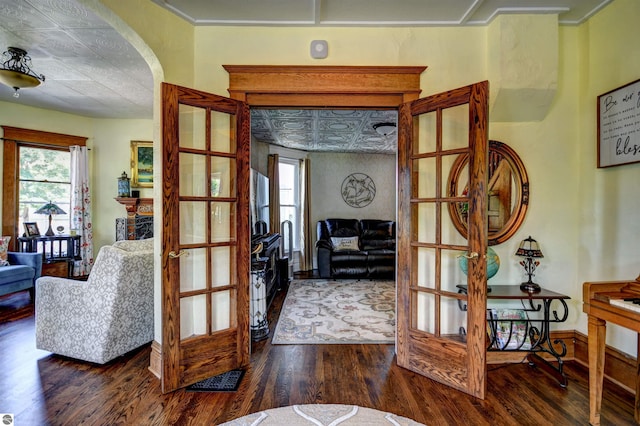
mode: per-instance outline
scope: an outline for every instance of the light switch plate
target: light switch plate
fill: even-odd
[[[311,42],[310,51],[311,57],[317,59],[325,59],[328,55],[328,44],[326,40],[314,40]]]

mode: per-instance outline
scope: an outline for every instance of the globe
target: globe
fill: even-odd
[[[500,261],[499,257],[495,251],[490,247],[488,247],[487,252],[487,279],[491,278],[498,272],[500,265]],[[468,271],[468,259],[463,256],[459,256],[459,264],[462,271],[466,275]]]

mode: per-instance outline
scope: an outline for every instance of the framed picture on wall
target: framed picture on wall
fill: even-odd
[[[637,80],[598,96],[598,144],[597,148],[598,168],[610,167],[640,162],[640,80]]]
[[[153,142],[147,141],[131,141],[131,170],[132,174],[131,185],[133,187],[153,187]]]
[[[40,232],[38,226],[36,222],[24,222],[25,234],[28,237],[40,236]]]

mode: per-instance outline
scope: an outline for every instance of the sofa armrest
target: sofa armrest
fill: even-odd
[[[331,248],[327,248],[323,246],[318,246],[317,253],[317,258],[318,272],[321,278],[329,278],[331,275],[331,258],[332,250]]]
[[[113,243],[111,246],[119,248],[126,251],[142,251],[153,250],[154,238],[146,238],[148,239],[136,240],[120,240]]]
[[[18,252],[8,252],[8,260],[10,264],[17,265],[24,265],[29,266],[35,269],[34,281],[40,277],[42,273],[42,253]]]
[[[86,282],[57,277],[44,276],[38,279],[36,283],[35,312],[35,323],[36,347],[64,355],[71,356],[78,341],[88,347],[82,350],[90,351],[90,346],[98,346],[99,342],[105,339],[97,325],[108,314],[104,309],[104,298],[96,295],[96,288]]]
[[[38,299],[38,303],[49,307],[56,305],[61,309],[77,302],[82,299],[89,298],[91,295],[96,293],[96,290],[87,284],[87,282],[65,278],[48,276],[44,276],[39,278],[36,282],[36,292]]]
[[[331,251],[333,250],[333,246],[331,242],[327,240],[318,240],[316,243],[316,248],[318,249],[322,248]]]

